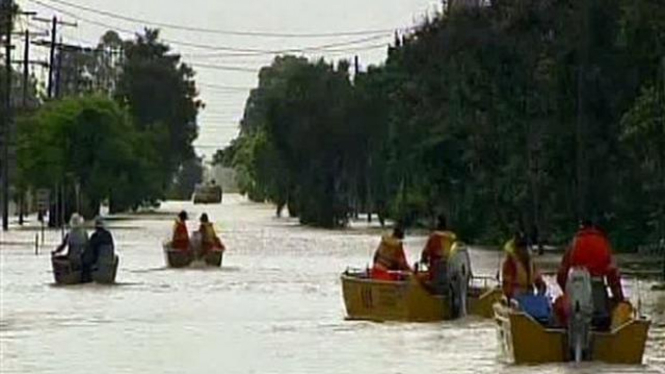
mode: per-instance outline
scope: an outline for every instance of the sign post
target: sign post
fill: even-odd
[[[44,246],[44,216],[45,212],[49,209],[50,204],[50,190],[46,189],[38,189],[36,192],[36,196],[39,220],[41,224],[41,242]]]

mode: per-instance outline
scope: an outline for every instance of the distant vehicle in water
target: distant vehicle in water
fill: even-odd
[[[218,204],[222,202],[222,198],[223,192],[221,186],[216,184],[214,180],[209,183],[200,184],[196,185],[193,195],[193,200],[194,204]]]

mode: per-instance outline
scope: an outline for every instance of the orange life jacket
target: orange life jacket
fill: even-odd
[[[374,267],[378,269],[389,271],[408,270],[409,268],[405,258],[402,240],[389,236],[384,236],[374,256]]]
[[[187,227],[184,221],[177,219],[174,225],[172,241],[172,246],[174,249],[189,250],[189,237]]]
[[[512,296],[530,290],[534,285],[539,276],[532,260],[530,257],[526,266],[517,254],[514,240],[511,239],[504,247],[506,255],[504,262],[502,278],[503,277],[504,291],[508,290],[508,296]]]

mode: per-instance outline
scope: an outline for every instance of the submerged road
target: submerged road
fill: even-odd
[[[493,321],[470,318],[455,322],[424,324],[346,322],[339,275],[348,266],[365,267],[376,245],[380,230],[362,225],[338,232],[299,227],[294,220],[274,218],[273,207],[250,203],[238,196],[228,195],[222,205],[203,206],[177,202],[166,203],[154,214],[138,215],[109,221],[121,258],[116,286],[85,285],[70,287],[54,287],[48,253],[59,239],[59,233],[47,232],[47,245],[39,256],[34,255],[35,230],[27,228],[0,234],[0,373],[280,373],[541,373],[665,373],[665,292],[651,292],[648,283],[627,282],[628,292],[635,303],[640,293],[643,310],[654,319],[643,366],[612,366],[593,363],[581,365],[565,364],[519,367],[499,362]],[[160,243],[170,234],[173,214],[185,207],[193,220],[205,210],[217,226],[228,249],[222,269],[207,270],[197,269],[173,270],[166,268]],[[495,275],[498,259],[495,252],[472,251],[475,274]],[[423,237],[408,237],[409,258],[414,261],[424,242]]]

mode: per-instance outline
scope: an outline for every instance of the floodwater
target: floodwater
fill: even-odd
[[[654,319],[643,366],[613,366],[597,364],[518,367],[498,361],[496,332],[492,321],[470,318],[455,322],[422,324],[410,323],[377,323],[345,321],[339,274],[348,266],[365,267],[376,243],[379,230],[361,225],[342,231],[327,231],[300,227],[294,220],[274,218],[274,210],[270,206],[248,203],[241,197],[230,195],[221,206],[193,206],[188,203],[166,203],[157,213],[109,222],[122,258],[116,286],[87,285],[68,287],[54,287],[48,253],[59,237],[59,232],[46,233],[47,248],[37,257],[34,253],[35,229],[25,229],[2,234],[1,267],[0,372],[7,373],[307,373],[574,373],[665,373],[665,294],[648,291],[649,285],[630,283],[629,292],[635,300],[639,289],[644,311]],[[222,269],[209,270],[199,269],[173,270],[165,268],[161,244],[173,225],[169,214],[185,207],[193,218],[206,209],[221,230],[228,249]],[[494,275],[498,261],[497,253],[473,251],[475,274]],[[407,243],[413,260],[424,241],[422,237],[410,237]]]

